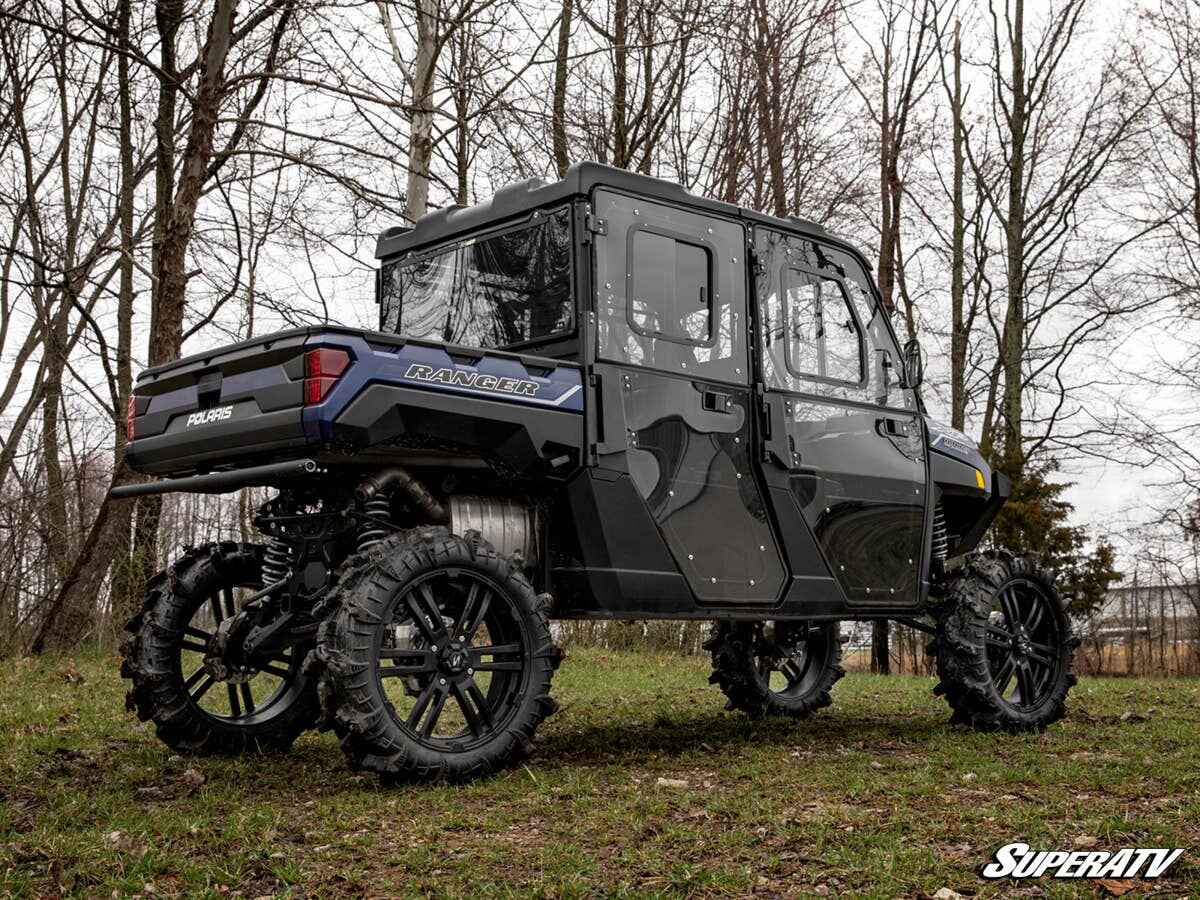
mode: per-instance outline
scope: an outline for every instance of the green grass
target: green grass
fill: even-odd
[[[542,727],[533,758],[509,771],[470,786],[381,789],[373,778],[349,772],[331,735],[308,734],[287,755],[230,760],[176,758],[122,708],[124,689],[113,657],[0,663],[0,893],[102,895],[376,895],[808,895],[928,896],[945,887],[969,894],[1095,895],[1091,882],[985,883],[975,873],[996,846],[1018,839],[1045,848],[1146,846],[1190,848],[1156,890],[1177,895],[1200,893],[1200,682],[1085,680],[1073,693],[1069,719],[1042,736],[987,736],[949,728],[947,710],[927,679],[848,676],[835,690],[835,706],[809,721],[755,723],[725,710],[703,660],[581,651],[570,653],[554,682],[563,709]]]

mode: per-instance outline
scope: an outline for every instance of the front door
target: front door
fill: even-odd
[[[788,490],[771,490],[772,503],[797,505],[849,604],[909,607],[919,603],[928,499],[924,428],[913,392],[899,384],[900,353],[864,267],[852,253],[818,240],[760,228],[754,234],[759,368],[764,394],[764,466],[774,467],[772,482],[786,480]]]

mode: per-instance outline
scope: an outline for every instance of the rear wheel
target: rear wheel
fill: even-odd
[[[1077,680],[1071,670],[1076,641],[1063,603],[1053,583],[1053,577],[1030,560],[997,553],[976,556],[948,582],[944,600],[939,609],[939,632],[934,646],[940,683],[935,691],[944,695],[954,711],[953,722],[982,730],[1041,731],[1065,715],[1065,696]]]
[[[710,678],[727,696],[729,709],[738,709],[754,717],[765,715],[804,717],[832,703],[830,692],[833,686],[845,673],[841,665],[841,644],[837,622],[814,626],[803,622],[767,622],[750,623],[718,622],[713,636],[706,645],[711,652],[714,670]]]
[[[142,720],[154,720],[158,737],[177,751],[199,753],[235,753],[286,748],[319,717],[315,686],[301,671],[307,647],[286,648],[260,664],[229,672],[217,679],[203,661],[217,627],[240,611],[242,599],[261,587],[261,546],[224,542],[190,550],[170,568],[150,580],[142,610],[128,623],[122,643],[122,676],[132,681],[126,706]]]
[[[489,773],[513,761],[527,750],[537,725],[556,707],[548,692],[558,653],[551,640],[544,604],[519,572],[476,534],[457,537],[440,528],[394,536],[377,544],[338,584],[335,615],[320,627],[316,657],[321,673],[321,695],[327,721],[337,732],[352,766],[378,773],[386,780],[463,780]]]

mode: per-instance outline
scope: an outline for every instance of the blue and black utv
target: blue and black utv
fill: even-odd
[[[130,402],[131,468],[161,478],[117,488],[116,497],[175,491],[226,492],[253,485],[277,489],[254,518],[266,544],[218,543],[191,550],[153,580],[122,645],[132,707],[177,751],[225,752],[284,747],[314,724],[335,729],[352,764],[391,779],[463,779],[503,766],[526,749],[538,723],[554,709],[550,679],[559,659],[549,620],[572,618],[709,620],[715,682],[733,707],[754,715],[805,715],[824,705],[841,670],[838,620],[896,620],[929,632],[944,693],[958,721],[983,729],[1038,730],[1063,716],[1075,640],[1051,576],[1023,558],[976,548],[1010,490],[968,437],[927,419],[918,392],[924,363],[916,342],[900,347],[862,255],[818,226],[696,197],[676,185],[595,164],[580,164],[556,184],[532,180],[503,188],[487,203],[438,211],[378,239],[378,332],[325,325],[276,333],[142,372]]]

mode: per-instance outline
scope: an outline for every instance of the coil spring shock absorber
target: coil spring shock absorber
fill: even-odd
[[[266,545],[263,556],[262,573],[264,587],[276,584],[286,577],[291,567],[291,548],[289,544],[278,536],[272,536]]]
[[[934,561],[941,562],[946,561],[949,545],[949,539],[944,512],[941,502],[939,501],[935,508],[932,531],[931,556]]]
[[[389,532],[388,524],[391,514],[391,507],[390,496],[383,492],[378,492],[363,501],[363,510],[366,520],[358,535],[357,547],[360,552],[382,540]]]

